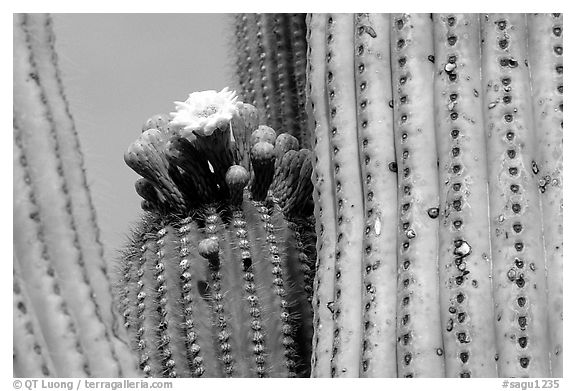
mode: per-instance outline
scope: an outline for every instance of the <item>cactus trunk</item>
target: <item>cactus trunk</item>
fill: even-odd
[[[20,277],[22,290],[27,292],[29,305],[27,311],[38,319],[40,327],[34,331],[42,335],[47,348],[43,353],[52,355],[52,376],[131,376],[136,375],[134,361],[122,339],[125,335],[119,324],[119,318],[112,301],[111,285],[85,175],[78,138],[63,90],[54,47],[54,38],[50,16],[37,14],[16,14],[14,18],[14,234],[15,266]],[[21,376],[31,376],[26,365],[20,365]],[[22,359],[17,353],[25,354],[18,349],[15,358],[17,362]],[[15,347],[21,341],[15,340]]]
[[[309,112],[314,116],[316,165],[316,212],[319,243],[316,294],[314,376],[328,376],[328,357],[318,356],[332,347],[331,376],[394,376],[394,372],[371,368],[370,357],[396,354],[397,376],[491,377],[496,376],[544,376],[561,374],[562,350],[562,239],[562,177],[562,20],[560,14],[527,16],[519,15],[437,14],[401,14],[388,16],[360,15],[309,15]],[[382,229],[373,216],[381,196],[388,208],[397,205],[397,282],[385,281],[376,289],[375,302],[362,301],[362,315],[352,309],[359,293],[365,299],[371,296],[362,292],[374,268],[369,259],[381,258],[380,265],[388,265],[385,248],[394,240],[381,241],[371,237],[377,225]],[[397,287],[396,349],[379,340],[380,351],[372,348],[372,331],[380,327],[381,338],[389,328],[384,318],[370,323],[374,303],[381,305],[377,292],[390,290]],[[384,129],[377,139],[382,144],[372,150],[374,122]],[[398,192],[396,200],[386,193],[396,179]],[[395,179],[385,182],[387,168],[398,173]],[[348,291],[346,313],[338,295]],[[353,210],[350,205],[359,203],[361,191],[364,208]],[[359,276],[356,266],[361,259],[366,272]],[[339,356],[342,342],[349,349],[345,358]],[[333,301],[334,315],[322,307]],[[361,237],[358,219],[362,220],[366,234]],[[375,192],[378,180],[388,184]],[[396,162],[389,158],[393,142]],[[332,341],[328,337],[330,325],[335,331]],[[389,100],[394,114],[383,104]],[[377,177],[370,165],[379,166]],[[339,242],[347,244],[344,253]],[[386,223],[395,218],[389,213]]]

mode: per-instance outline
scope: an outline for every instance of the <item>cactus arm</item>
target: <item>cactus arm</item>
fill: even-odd
[[[133,359],[123,342],[118,339],[117,330],[118,318],[112,311],[112,300],[106,267],[102,257],[103,253],[84,174],[82,157],[79,151],[78,141],[63,92],[53,45],[54,40],[50,18],[45,15],[29,15],[23,14],[14,16],[14,129],[21,153],[25,158],[27,175],[30,181],[37,209],[35,216],[45,238],[45,259],[49,260],[61,280],[62,297],[66,297],[67,306],[78,329],[82,352],[86,354],[88,360],[86,372],[98,376],[118,376],[124,373],[135,374]],[[75,366],[59,367],[63,377],[74,370]],[[31,263],[33,258],[17,256],[22,263]],[[18,220],[17,226],[26,224],[25,220]]]
[[[323,14],[308,14],[307,21],[309,34],[308,43],[308,67],[307,74],[309,107],[311,111],[309,117],[314,126],[314,154],[316,158],[313,175],[315,188],[313,193],[316,225],[316,230],[318,237],[316,244],[317,260],[314,287],[313,305],[314,309],[314,334],[312,348],[312,377],[330,377],[330,359],[332,350],[333,328],[333,314],[329,304],[334,303],[334,274],[336,226],[335,207],[336,203],[334,198],[335,190],[334,180],[331,171],[331,156],[328,133],[329,133],[327,98],[327,92],[325,86],[326,27],[327,17]]]
[[[64,91],[55,48],[55,40],[51,18],[40,15],[28,15],[27,22],[28,34],[34,35],[34,39],[28,40],[31,59],[35,64],[35,71],[38,77],[36,82],[46,98],[45,105],[50,117],[50,121],[58,150],[57,155],[61,163],[62,175],[70,204],[69,214],[77,232],[75,236],[78,242],[76,246],[80,249],[86,270],[86,275],[94,294],[98,312],[104,323],[111,324],[117,321],[112,310],[112,297],[107,266],[104,260],[104,250],[100,238],[100,232],[97,224],[95,211],[88,188],[85,172],[84,161],[76,129]]]
[[[484,116],[487,139],[488,180],[490,200],[491,240],[493,260],[493,278],[499,375],[504,377],[521,376],[550,376],[547,320],[545,269],[539,194],[535,175],[536,141],[532,113],[528,67],[526,14],[489,14],[482,19],[483,52]]]
[[[397,347],[398,376],[402,377],[413,376],[444,377],[444,360],[438,353],[442,351],[438,283],[438,221],[431,211],[439,206],[437,159],[434,130],[433,93],[433,65],[429,58],[433,51],[433,30],[430,15],[426,14],[391,15],[392,82],[394,94],[394,128],[396,147],[396,159],[398,163],[399,216],[398,243],[398,306],[397,319],[399,340]]]
[[[532,103],[536,135],[539,187],[541,195],[546,258],[548,297],[548,317],[551,342],[552,377],[562,377],[563,351],[563,285],[562,281],[563,271],[563,220],[563,166],[562,162],[563,126],[563,44],[562,39],[563,19],[562,14],[529,14],[528,19],[529,49],[529,60],[532,86]]]
[[[362,212],[364,208],[363,201],[361,175],[357,142],[357,133],[354,73],[354,17],[350,14],[328,14],[327,37],[326,77],[329,101],[329,135],[332,158],[332,167],[336,191],[337,210],[335,268],[334,339],[332,365],[332,375],[336,377],[357,377],[359,372],[361,345],[361,303],[363,240],[364,224]]]
[[[439,159],[440,213],[440,232],[439,259],[441,304],[446,372],[447,377],[497,377],[496,354],[492,291],[490,277],[490,250],[488,210],[486,145],[483,127],[480,64],[480,33],[479,14],[434,14],[436,136]]]
[[[259,112],[259,123],[271,125],[279,133],[288,133],[298,138],[303,147],[308,148],[311,144],[306,107],[306,52],[307,48],[305,14],[237,14],[233,22],[236,35],[234,39],[236,56],[236,80],[243,100],[256,106]]]
[[[365,223],[363,270],[363,330],[362,369],[361,376],[372,377],[396,377],[396,303],[388,298],[396,296],[396,262],[397,180],[396,176],[393,125],[393,111],[389,104],[392,99],[390,56],[390,17],[384,14],[356,14],[355,19],[355,52],[356,106],[358,126],[358,141],[362,171]]]

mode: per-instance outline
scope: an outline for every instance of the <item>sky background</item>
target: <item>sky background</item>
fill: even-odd
[[[152,114],[173,112],[175,100],[184,101],[190,92],[210,89],[219,90],[233,82],[233,58],[228,54],[232,37],[229,31],[230,15],[222,14],[54,14],[53,18],[56,37],[56,47],[66,93],[76,125],[84,155],[86,170],[108,260],[113,261],[140,213],[140,197],[135,193],[134,183],[138,177],[124,162],[123,155],[128,146],[140,135],[142,125]]]

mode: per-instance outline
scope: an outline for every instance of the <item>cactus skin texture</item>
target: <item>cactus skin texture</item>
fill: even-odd
[[[139,356],[140,367],[146,377],[286,377],[309,376],[312,332],[312,288],[315,265],[314,231],[311,176],[312,170],[311,151],[299,148],[297,140],[288,134],[277,136],[273,129],[253,122],[255,107],[235,101],[237,109],[230,119],[221,122],[211,135],[199,128],[187,135],[165,116],[157,116],[146,122],[143,134],[130,147],[125,156],[126,163],[144,177],[137,181],[137,191],[144,198],[143,206],[147,211],[133,233],[119,267],[118,296],[132,346]],[[242,157],[240,151],[249,151],[249,160]]]
[[[530,377],[562,376],[562,72],[562,14],[404,14],[384,15],[360,14],[314,14],[308,16],[308,109],[315,138],[314,194],[318,236],[312,376],[353,377],[367,376]],[[392,263],[398,281],[381,278],[366,286],[377,267],[388,269]],[[372,367],[371,357],[392,357],[397,368]],[[377,225],[373,216],[379,209],[389,214],[377,224],[382,238],[372,237]],[[390,324],[396,329],[396,345],[386,343]],[[383,193],[396,183],[398,188],[397,199]],[[397,253],[388,252],[390,242],[397,246]],[[395,161],[386,145],[394,145]],[[386,169],[397,177],[386,178]],[[394,314],[387,305],[398,305]],[[388,98],[390,108],[381,105]]]
[[[303,148],[309,148],[312,144],[311,134],[308,128],[308,121],[306,109],[306,58],[307,48],[305,14],[269,14],[234,14],[232,26],[235,33],[233,48],[236,54],[236,81],[240,97],[244,102],[252,104],[258,109],[260,123],[269,125],[280,134],[286,132],[296,137]]]
[[[137,364],[126,342],[128,337],[121,325],[121,318],[115,309],[109,275],[103,255],[103,249],[84,170],[83,158],[76,131],[63,90],[55,51],[51,17],[47,15],[35,14],[14,14],[14,165],[14,262],[14,375],[22,377],[90,377],[138,377]]]

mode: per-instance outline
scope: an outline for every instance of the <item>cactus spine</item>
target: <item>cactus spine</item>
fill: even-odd
[[[83,159],[74,125],[63,90],[54,49],[54,37],[50,16],[37,14],[16,14],[14,18],[14,230],[15,270],[19,277],[19,290],[27,296],[26,315],[38,319],[37,328],[32,321],[24,323],[33,329],[45,358],[40,373],[53,376],[134,376],[136,367],[134,360],[122,339],[125,334],[118,326],[119,320],[113,305],[110,283],[83,166]],[[32,361],[28,361],[20,340],[26,334],[14,333],[15,364],[21,376],[31,376],[40,372]]]
[[[311,248],[315,239],[311,222],[311,152],[305,149],[296,152],[299,143],[291,136],[278,137],[272,128],[256,124],[254,107],[240,102],[225,90],[220,92],[195,93],[172,114],[172,120],[160,126],[157,121],[148,121],[144,132],[130,147],[125,156],[126,163],[143,176],[137,183],[148,213],[136,231],[121,263],[122,279],[118,293],[133,347],[140,354],[140,367],[146,376],[189,377],[287,377],[309,376],[310,346],[312,336],[311,287],[314,276],[315,251]],[[240,151],[249,151],[249,161],[241,156]],[[208,118],[208,123],[194,124]]]

